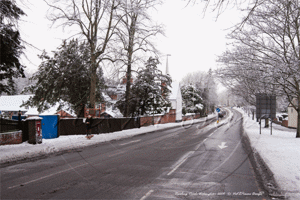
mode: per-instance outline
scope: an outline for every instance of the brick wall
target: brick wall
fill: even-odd
[[[0,133],[0,145],[13,144],[18,144],[22,143],[22,131],[20,130],[21,131],[17,131],[5,133]]]
[[[199,114],[194,114],[192,115],[183,116],[182,118],[182,121],[185,121],[194,119],[198,119],[202,116]]]
[[[172,123],[176,121],[176,111],[175,109],[171,109],[168,114],[162,115],[149,116],[141,117],[140,120],[140,126],[147,126],[155,124],[159,124]]]
[[[288,127],[288,120],[283,120],[281,124],[282,126],[287,127]]]

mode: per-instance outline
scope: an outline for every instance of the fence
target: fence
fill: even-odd
[[[168,114],[162,115],[147,116],[135,118],[94,118],[92,124],[92,134],[107,133],[125,130],[135,128],[139,128],[143,126],[147,126],[157,124],[172,123],[176,122],[176,114],[175,110],[171,110]],[[83,118],[79,118],[75,119],[60,119],[58,125],[58,135],[81,135],[86,134],[86,126]],[[184,116],[183,121],[200,118],[202,114],[193,114],[195,115]]]
[[[140,118],[116,118],[104,119],[94,118],[91,125],[92,127],[92,134],[105,133],[106,133],[125,130],[127,129],[138,128],[140,127]],[[61,135],[79,135],[86,134],[86,126],[83,118],[79,118],[75,119],[61,119],[59,120],[58,129],[58,134]]]
[[[8,132],[13,131],[21,130],[20,126],[19,125],[18,121],[14,120],[12,120],[0,118],[0,133]]]

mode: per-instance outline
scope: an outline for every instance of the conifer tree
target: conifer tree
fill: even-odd
[[[21,44],[20,32],[16,28],[16,24],[20,17],[21,16],[26,14],[16,5],[14,1],[8,0],[1,0],[0,3],[0,94],[4,93],[9,94],[15,94],[16,92],[15,86],[13,78],[25,77],[24,72],[24,66],[20,63],[19,59],[22,53],[24,48]]]
[[[51,57],[45,52],[39,57],[43,60],[39,67],[39,70],[33,75],[32,80],[36,81],[36,84],[26,88],[24,92],[30,92],[34,94],[34,97],[30,98],[24,105],[37,106],[39,111],[46,110],[58,103],[62,106],[67,106],[75,110],[78,116],[83,116],[83,109],[89,102],[91,70],[90,72],[91,63],[89,59],[87,59],[90,53],[87,43],[80,43],[76,40],[72,40],[68,43],[64,41],[57,51],[53,51],[55,56]],[[100,66],[97,72],[97,86],[96,99],[98,102],[102,100],[101,90],[104,84],[103,74]]]
[[[170,103],[168,99],[168,95],[170,94],[171,81],[172,82],[170,75],[165,75],[156,67],[159,63],[158,59],[150,57],[146,63],[145,68],[139,70],[136,80],[133,84],[131,91],[132,91],[131,98],[129,102],[130,103],[130,107],[129,111],[132,116],[137,115],[147,115],[163,113],[170,107]],[[125,98],[123,98],[118,103],[119,108],[123,113],[125,110]]]
[[[201,113],[203,110],[203,100],[200,94],[201,94],[201,91],[197,89],[198,88],[192,85],[183,85],[181,88],[182,97],[183,101],[183,114],[190,113]]]

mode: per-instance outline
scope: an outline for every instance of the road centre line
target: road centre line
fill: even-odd
[[[190,156],[190,155],[194,153],[196,151],[191,151],[189,152],[182,157],[178,162],[179,163],[175,165],[175,167],[166,175],[169,176],[170,175],[178,169]]]
[[[131,141],[126,143],[120,144],[120,146],[122,146],[133,143],[140,142],[142,140],[140,139],[138,140]]]
[[[194,151],[192,151],[188,152],[185,156],[184,154],[184,157],[179,160],[175,166],[167,175],[168,176],[170,175],[178,169],[190,156],[191,155],[195,153],[195,151],[197,151],[200,147],[208,138],[205,139],[194,148]],[[208,137],[212,136],[218,129],[217,129],[211,133]]]
[[[75,167],[70,168],[72,167],[68,168],[70,169],[63,170],[59,172],[54,173],[46,176],[41,177],[37,179],[32,180],[25,183],[21,183],[21,184],[9,187],[8,188],[8,189],[12,189],[18,187],[26,185],[40,180],[51,177],[52,176],[63,173],[68,171],[73,170],[75,169],[89,164],[90,163],[86,163],[79,165]]]
[[[219,130],[217,129],[211,133],[208,137],[210,137],[217,131]]]
[[[144,200],[151,195],[154,191],[155,190],[150,190],[139,200]]]
[[[195,152],[196,151],[201,147],[199,146],[203,145],[203,143],[209,138],[207,138],[205,139],[194,148]]]

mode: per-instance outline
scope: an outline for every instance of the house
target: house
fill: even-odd
[[[127,79],[124,77],[121,82],[117,85],[111,85],[107,87],[106,91],[101,94],[104,98],[104,102],[96,104],[95,109],[86,108],[85,111],[85,118],[87,115],[91,115],[94,117],[101,117],[101,118],[105,117],[114,118],[123,117],[123,116],[119,109],[115,106],[117,102],[117,101],[121,99],[125,93],[126,89],[126,83]],[[131,83],[133,82],[131,78]]]
[[[21,107],[21,105],[34,95],[3,95],[5,96],[0,96],[0,114],[6,116],[11,119],[13,115],[14,116],[18,115],[18,112],[21,111],[22,115],[25,115],[29,117],[31,116],[48,115],[59,115],[64,117],[68,116],[69,117],[76,117],[76,116],[72,110],[68,112],[64,109],[57,112],[57,109],[59,105],[59,103],[58,103],[53,107],[43,112],[42,113],[38,112],[37,108],[33,107]]]
[[[61,110],[57,112],[54,114],[58,114],[60,117],[61,118],[76,118],[76,115],[75,115],[64,110]]]
[[[93,117],[98,117],[103,118],[103,117],[107,118],[109,115],[109,118],[112,118],[123,117],[122,113],[120,111],[115,105],[118,100],[116,99],[117,95],[108,95],[108,94],[103,92],[102,95],[104,99],[104,102],[100,103],[99,102],[96,104],[94,109],[92,108],[85,108],[84,116],[86,117],[89,115],[91,115]],[[114,93],[113,93],[111,94],[116,94]]]
[[[118,116],[116,114],[111,111],[105,111],[101,113],[100,116],[102,118],[115,118]]]
[[[123,78],[121,83],[116,86],[110,86],[106,89],[106,93],[102,93],[105,100],[105,103],[100,104],[95,108],[101,110],[99,114],[100,114],[100,117],[122,117],[122,115],[118,108],[115,107],[116,102],[121,99],[121,97],[125,94],[126,88],[126,83],[127,79]],[[175,110],[176,120],[174,121],[178,122],[182,121],[182,97],[179,82],[174,81],[173,83],[172,81],[171,89],[170,87],[171,92],[169,96],[169,99],[171,103],[171,107],[169,110]],[[133,82],[132,78],[130,82]]]
[[[182,96],[180,88],[180,86],[179,82],[173,81],[171,87],[172,85],[171,92],[169,98],[169,99],[171,103],[171,109],[175,109],[176,111],[176,122],[178,122],[182,121]]]
[[[293,104],[289,104],[288,109],[288,127],[295,128],[297,128],[298,116],[297,110],[291,105]],[[292,103],[295,105],[297,105],[297,101],[296,98],[292,100]]]
[[[18,112],[21,111],[22,115],[23,115],[27,112],[29,108],[27,108],[21,107],[22,104],[29,99],[32,95],[13,95],[11,96],[0,96],[0,114],[4,116],[6,116],[11,119],[13,115],[18,115]]]

